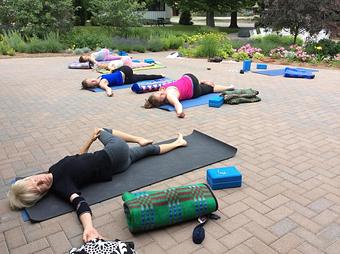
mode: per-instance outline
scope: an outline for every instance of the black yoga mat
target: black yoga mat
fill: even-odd
[[[134,164],[126,171],[120,174],[114,175],[112,181],[93,184],[82,189],[82,195],[90,205],[118,196],[127,191],[131,191],[165,180],[217,162],[231,158],[236,154],[237,150],[236,148],[215,139],[198,131],[194,130],[193,133],[185,137],[189,146],[179,148],[163,155],[154,156],[148,157],[139,161]],[[33,207],[26,209],[29,217],[32,222],[39,222],[64,214],[73,210],[69,203],[60,199],[52,193],[49,193]],[[170,140],[161,143],[167,143],[174,140]]]

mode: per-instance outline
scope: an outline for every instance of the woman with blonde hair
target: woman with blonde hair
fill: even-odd
[[[153,141],[116,130],[96,128],[91,137],[83,146],[80,150],[80,153],[72,156],[67,156],[55,164],[51,166],[48,172],[27,177],[12,184],[8,193],[9,202],[12,209],[19,209],[32,206],[49,191],[53,192],[58,196],[66,201],[71,203],[75,210],[84,229],[83,234],[83,240],[86,242],[93,239],[102,237],[92,225],[92,213],[90,208],[85,199],[81,195],[80,189],[89,184],[97,182],[111,181],[113,176],[128,169],[131,164],[148,156],[163,154],[182,146],[186,146],[187,142],[183,138],[182,134],[179,134],[176,140],[170,143],[158,145],[152,145]],[[98,137],[104,146],[102,150],[91,153],[88,152],[89,148]],[[140,145],[136,147],[129,147],[127,142],[133,142]]]

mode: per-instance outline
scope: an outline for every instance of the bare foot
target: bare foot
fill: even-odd
[[[149,144],[152,144],[153,142],[153,140],[149,140],[141,137],[141,138],[138,139],[137,143],[141,146],[145,146]]]
[[[176,142],[178,145],[179,146],[186,146],[187,145],[187,141],[182,137],[184,136],[180,133],[178,133],[178,137],[176,141]]]

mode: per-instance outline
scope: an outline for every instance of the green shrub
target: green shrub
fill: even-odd
[[[247,53],[245,52],[235,52],[232,56],[232,58],[236,61],[241,61],[245,60],[250,59]]]
[[[264,55],[258,52],[256,52],[254,53],[252,58],[256,60],[262,60],[264,57]]]
[[[163,44],[161,40],[157,38],[153,38],[148,41],[147,49],[154,52],[160,51],[164,48]]]
[[[305,49],[307,53],[312,54],[324,56],[329,56],[333,57],[340,53],[340,42],[336,43],[337,42],[327,39],[323,39],[318,42],[307,42]]]
[[[13,55],[15,54],[15,50],[9,46],[8,42],[3,39],[3,36],[0,35],[0,54],[5,55]]]
[[[26,36],[31,36],[35,35],[42,39],[47,31],[51,31],[65,33],[69,31],[73,25],[73,17],[74,11],[72,3],[72,0],[60,0],[56,1],[48,0],[43,1],[39,0],[13,0],[9,1],[1,1],[0,10],[0,22],[1,24],[18,30]]]
[[[294,37],[291,35],[285,35],[271,34],[267,34],[269,35],[260,36],[262,35],[253,36],[251,39],[252,42],[267,42],[272,43],[278,46],[289,46],[294,44]],[[296,42],[296,46],[297,45],[301,46],[303,44],[303,40],[302,39],[298,37]]]
[[[15,51],[20,52],[25,52],[26,47],[26,43],[25,41],[20,34],[16,31],[7,31],[9,32],[5,32],[3,38],[8,44],[11,48],[15,49]]]
[[[134,45],[132,49],[134,51],[136,51],[142,53],[146,52],[146,47],[143,45]]]
[[[183,45],[184,43],[184,38],[180,36],[176,36],[172,35],[169,38],[168,36],[169,44],[169,48],[172,49],[177,49]]]

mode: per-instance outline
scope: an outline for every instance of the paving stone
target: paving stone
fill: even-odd
[[[298,224],[315,233],[319,232],[321,228],[322,227],[313,221],[297,213],[296,213],[289,215],[289,219],[293,220],[294,221]]]
[[[324,241],[328,243],[331,243],[339,239],[340,239],[340,224],[331,224],[318,233],[317,236]]]
[[[303,243],[297,247],[297,251],[298,250],[303,253],[314,254],[320,254],[324,253],[323,251],[316,248],[308,243],[304,242],[306,243]]]
[[[267,213],[266,216],[275,221],[278,221],[290,215],[293,211],[285,206],[281,206]]]
[[[231,218],[222,222],[221,224],[223,228],[224,228],[229,232],[231,232],[241,227],[249,222],[250,220],[249,218],[242,214],[238,214]]]
[[[72,248],[70,243],[63,232],[59,232],[48,236],[47,238],[52,248],[54,253],[63,253],[67,252]]]
[[[144,253],[156,254],[160,254],[167,253],[156,243],[151,243],[147,245],[140,249]]]
[[[27,244],[25,237],[20,226],[15,228],[4,232],[8,247],[11,249]]]
[[[295,235],[291,233],[288,233],[273,243],[271,246],[273,248],[280,253],[287,253],[291,250],[295,249],[298,245],[299,246],[303,241],[304,240]]]
[[[239,245],[227,252],[225,253],[228,254],[254,254],[255,252],[253,251],[247,246],[243,244]]]
[[[340,223],[340,193],[339,188],[340,136],[336,135],[340,125],[340,109],[338,91],[340,80],[339,70],[320,69],[315,80],[286,79],[281,77],[274,78],[255,74],[239,75],[240,63],[217,64],[207,63],[205,59],[186,59],[182,61],[167,59],[168,52],[150,53],[135,55],[141,59],[152,56],[169,67],[161,70],[144,71],[148,73],[163,73],[170,77],[179,77],[184,71],[198,73],[200,79],[209,79],[213,76],[216,83],[232,83],[239,87],[254,87],[260,91],[262,102],[235,106],[225,105],[217,110],[205,106],[186,109],[186,119],[178,119],[171,113],[158,110],[146,110],[140,107],[149,94],[133,95],[128,89],[115,91],[115,98],[109,98],[101,93],[91,93],[79,90],[79,81],[89,76],[96,77],[95,73],[69,70],[65,67],[75,57],[26,58],[1,59],[0,114],[0,253],[50,253],[55,249],[47,240],[56,235],[78,248],[82,242],[82,229],[74,212],[40,223],[22,222],[19,213],[8,210],[6,194],[9,186],[9,180],[15,176],[25,176],[44,171],[64,156],[77,153],[95,126],[113,127],[158,141],[170,139],[178,130],[187,136],[194,128],[238,148],[238,156],[144,188],[149,190],[160,189],[189,183],[204,182],[207,168],[235,165],[243,172],[243,187],[216,191],[220,203],[221,219],[217,221],[209,221],[205,226],[208,237],[207,246],[193,244],[190,238],[194,222],[135,236],[128,231],[120,196],[93,206],[95,224],[100,233],[109,238],[136,241],[138,251],[147,246],[158,246],[168,253],[174,250],[180,253],[213,253],[223,243],[225,253],[256,253],[245,244],[253,238],[279,253],[280,241],[289,254],[300,254],[307,251],[321,250],[325,253],[335,253],[339,239],[337,227]],[[287,218],[299,225],[280,239],[270,231],[272,226]],[[246,230],[245,236],[250,237],[230,248],[221,240],[238,233]],[[9,232],[21,230],[28,243],[17,247],[18,242]],[[283,241],[294,234],[304,241],[291,248]],[[91,147],[90,152],[103,148],[98,141]],[[204,66],[208,66],[212,69],[207,72]],[[278,248],[270,246],[276,242]],[[104,112],[101,108],[111,108]],[[219,75],[227,71],[228,75]],[[177,234],[176,241],[172,234]]]
[[[41,250],[45,249],[50,246],[45,238],[43,238],[36,241],[34,241],[30,243],[11,250],[11,254],[16,254],[31,253],[35,253]]]
[[[238,245],[242,243],[246,240],[251,237],[251,234],[247,231],[241,228],[239,228],[233,232],[219,239],[221,243],[222,243],[227,247],[230,249],[231,249]]]
[[[255,210],[251,209],[249,209],[243,213],[246,216],[257,223],[258,224],[264,227],[267,227],[273,224],[275,222],[273,221],[267,217],[261,214]]]
[[[279,237],[281,237],[289,232],[298,226],[296,223],[288,218],[286,218],[282,220],[271,226],[270,229],[272,233]]]
[[[329,254],[338,254],[340,249],[340,239],[338,240],[326,249],[326,253]]]
[[[319,199],[309,205],[308,204],[308,209],[309,208],[319,213],[326,209],[332,205],[333,205],[333,202],[330,201],[326,199],[322,198]]]
[[[264,243],[262,242],[258,239],[254,237],[245,242],[245,246],[246,245],[252,250],[256,253],[261,254],[274,254],[277,252],[272,249],[272,248],[268,246]]]

